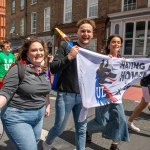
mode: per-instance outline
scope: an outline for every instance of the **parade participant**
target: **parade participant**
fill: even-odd
[[[11,47],[11,43],[8,41],[3,41],[1,47],[2,51],[0,51],[0,89],[2,86],[2,81],[9,68],[13,62],[15,62],[16,59],[15,58],[13,54],[11,52],[10,54]]]
[[[2,89],[0,91],[0,108],[3,107],[1,115],[2,120],[6,133],[10,139],[15,145],[16,149],[21,150],[37,150],[37,144],[40,140],[43,122],[44,115],[49,117],[50,109],[49,95],[50,89],[50,83],[49,78],[46,72],[48,68],[46,64],[47,64],[46,60],[47,56],[47,48],[45,42],[38,39],[32,39],[25,41],[22,47],[22,51],[18,57],[18,61],[23,64],[25,69],[24,74],[24,78],[20,83],[18,76],[18,69],[17,65],[12,66],[6,75]]]
[[[44,141],[43,146],[44,150],[49,150],[52,148],[52,144],[56,137],[57,137],[62,134],[66,126],[69,116],[70,113],[73,112],[73,116],[75,125],[76,139],[76,150],[85,150],[86,131],[87,121],[85,120],[81,122],[78,121],[79,119],[80,112],[82,108],[82,103],[81,96],[79,90],[77,71],[77,67],[76,56],[78,53],[78,46],[82,47],[83,48],[87,48],[88,45],[90,41],[93,37],[93,32],[95,28],[95,22],[91,20],[87,19],[83,19],[79,21],[78,21],[77,25],[78,31],[77,30],[78,39],[76,43],[75,41],[72,48],[68,47],[66,43],[63,45],[58,49],[50,68],[52,73],[56,73],[59,72],[60,74],[57,86],[56,111],[55,122],[55,123],[53,127],[50,130],[47,137],[45,143]]]
[[[142,88],[143,96],[141,101],[136,107],[131,115],[128,120],[128,128],[136,132],[140,132],[140,128],[136,127],[133,122],[133,120],[139,116],[140,114],[147,106],[150,107],[149,102],[150,104],[150,73],[149,75],[145,77],[141,80],[141,84]],[[149,55],[146,57],[150,57],[150,53]]]
[[[119,98],[117,102],[111,103],[105,106],[96,107],[95,110],[95,118],[87,123],[87,143],[89,143],[91,142],[92,134],[93,133],[101,131],[102,132],[102,136],[108,139],[110,139],[112,140],[112,144],[111,145],[110,150],[119,150],[118,145],[119,142],[122,141],[127,141],[129,140],[128,129],[126,121],[126,119],[124,111],[123,104],[121,103],[121,99],[122,97]],[[123,40],[122,39],[119,35],[111,35],[108,39],[106,49],[106,54],[110,56],[111,57],[115,57],[119,58],[121,57],[120,53],[119,55]]]

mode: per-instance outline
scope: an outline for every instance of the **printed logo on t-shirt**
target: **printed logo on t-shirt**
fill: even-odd
[[[5,65],[4,63],[5,70],[8,70],[13,62],[13,60],[12,59],[6,60],[8,59],[4,59]]]

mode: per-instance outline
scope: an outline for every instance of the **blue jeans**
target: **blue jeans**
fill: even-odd
[[[85,120],[82,122],[78,122],[80,112],[82,108],[82,103],[80,94],[71,93],[59,92],[57,93],[56,106],[55,104],[56,110],[55,123],[53,127],[50,130],[47,137],[46,142],[49,145],[51,145],[56,137],[60,135],[61,135],[65,128],[71,111],[73,112],[73,116],[75,124],[76,136],[76,149],[79,150],[85,150],[85,146],[86,132],[87,121]]]
[[[40,140],[43,123],[43,121],[45,110],[45,106],[39,109],[31,110],[23,110],[11,107],[6,106],[2,111],[2,120],[4,127],[6,133],[10,139],[15,145],[17,150],[37,150],[37,144],[39,141]]]
[[[108,139],[112,139],[112,140],[117,142],[124,141],[129,141],[129,137],[128,128],[126,121],[126,117],[124,111],[123,105],[122,104],[118,104],[112,103],[110,104],[105,106],[97,107],[96,110],[95,118],[89,122],[88,122],[87,126],[87,130],[89,133],[93,133],[101,131],[102,132],[102,136]]]

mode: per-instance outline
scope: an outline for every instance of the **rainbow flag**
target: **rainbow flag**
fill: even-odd
[[[57,28],[54,29],[60,34],[60,35],[68,44],[68,46],[72,47],[73,45],[73,43],[68,36],[59,29]]]

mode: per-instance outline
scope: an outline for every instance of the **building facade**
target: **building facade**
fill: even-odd
[[[111,4],[110,2],[108,16],[110,20],[110,34],[118,34],[123,37],[124,43],[123,41],[122,52],[120,53],[126,57],[135,57],[148,56],[146,55],[150,54],[150,0],[133,0],[129,1],[125,0],[122,0],[122,4],[121,2],[118,8],[120,9],[117,9],[114,3]]]
[[[148,54],[150,50],[149,48],[150,32],[150,0],[111,0],[47,0],[7,0],[7,4],[6,11],[7,9],[6,19],[7,17],[6,24],[7,28],[6,33],[6,37],[11,40],[14,47],[20,45],[26,38],[31,36],[35,36],[42,39],[46,41],[49,49],[49,53],[54,53],[62,42],[62,40],[60,36],[54,32],[54,28],[57,27],[60,29],[72,39],[70,40],[77,40],[77,30],[76,25],[77,21],[83,18],[88,18],[93,19],[96,23],[97,28],[94,33],[94,39],[90,42],[89,47],[92,50],[100,53],[105,46],[107,39],[110,34],[118,34],[123,37],[124,42],[121,53],[123,56],[132,57],[144,56]]]
[[[6,40],[5,39],[5,26],[6,12],[6,0],[1,0],[0,3],[0,41]]]

